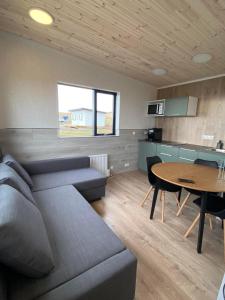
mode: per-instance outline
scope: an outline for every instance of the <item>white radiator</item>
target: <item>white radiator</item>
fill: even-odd
[[[108,173],[110,173],[108,167],[108,154],[100,154],[96,155],[90,155],[90,167],[97,169],[99,171],[105,175],[107,176],[111,175]]]

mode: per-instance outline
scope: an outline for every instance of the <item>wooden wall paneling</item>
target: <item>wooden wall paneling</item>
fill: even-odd
[[[156,125],[163,128],[163,138],[166,140],[170,140],[178,142],[189,143],[208,146],[216,146],[217,141],[221,139],[225,141],[225,77],[221,77],[204,81],[187,84],[158,90],[158,99],[163,98],[167,98],[179,96],[195,96],[199,98],[197,117],[188,117],[156,118]],[[202,140],[202,134],[214,135],[214,140]]]
[[[2,129],[0,132],[0,147],[3,149],[4,153],[10,153],[21,161],[36,160],[61,157],[65,157],[107,153],[109,156],[109,166],[113,165],[113,172],[118,173],[124,171],[137,169],[138,153],[138,139],[144,139],[144,130],[136,129],[120,129],[120,136],[110,137],[77,138],[59,138],[57,135],[57,129]],[[125,163],[130,163],[129,167],[124,166]],[[131,133],[134,131],[136,132],[135,136]]]
[[[30,1],[2,0],[0,4],[0,30],[14,33],[92,62],[108,67],[132,77],[160,86],[194,79],[224,73],[225,58],[224,54],[225,42],[224,19],[222,18],[224,11],[224,1],[197,1],[193,0],[187,1],[176,0],[172,1],[161,0],[157,1],[138,0],[74,1],[62,0]],[[29,8],[37,6],[44,8],[54,16],[55,22],[51,27],[41,26],[30,19],[28,12]],[[201,65],[193,63],[191,59],[193,55],[202,52],[208,52],[213,55],[213,59],[209,63]],[[150,71],[158,66],[168,69],[168,74],[162,77],[155,77]]]

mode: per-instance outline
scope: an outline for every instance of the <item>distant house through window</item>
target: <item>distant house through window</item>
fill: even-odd
[[[74,86],[62,84],[58,84],[58,99],[59,121],[59,137],[86,137],[104,135],[116,135],[116,108],[117,94],[116,92],[112,92],[94,89]]]

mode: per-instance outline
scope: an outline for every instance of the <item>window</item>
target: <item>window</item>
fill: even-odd
[[[115,135],[115,123],[116,97],[116,93],[97,90],[94,90],[94,102],[95,114],[94,131],[95,135]]]
[[[116,135],[116,109],[117,93],[89,88],[85,88],[62,84],[58,84],[58,99],[59,121],[59,137],[85,137],[105,135]],[[66,115],[67,116],[66,120],[61,117]]]

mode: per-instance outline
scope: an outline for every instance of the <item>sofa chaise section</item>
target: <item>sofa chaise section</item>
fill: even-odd
[[[24,163],[23,166],[30,175],[32,179],[33,185],[33,191],[39,191],[53,188],[66,185],[71,185],[75,186],[82,195],[90,202],[100,198],[105,195],[105,187],[107,178],[101,173],[95,169],[90,167],[90,157],[76,157],[74,158],[52,159]]]
[[[50,274],[38,280],[15,275],[11,277],[10,286],[10,300],[29,300],[33,299],[48,300],[91,300],[104,299],[111,300],[115,299],[120,300],[132,300],[134,296],[136,272],[136,259],[124,246],[121,242],[73,186],[64,186],[46,190],[34,192],[33,195],[40,210],[45,224],[54,256],[55,267]]]

